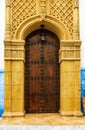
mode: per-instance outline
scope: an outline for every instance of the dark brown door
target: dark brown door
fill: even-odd
[[[59,40],[57,36],[53,33],[47,30],[38,30],[31,33],[26,39],[25,52],[25,112],[28,113],[52,113],[59,112],[60,102],[60,78],[59,59]],[[40,34],[43,33],[45,38],[45,40],[41,40],[40,38]]]

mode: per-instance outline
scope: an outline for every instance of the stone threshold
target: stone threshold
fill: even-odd
[[[75,125],[85,125],[85,118],[83,117],[75,117],[71,116],[73,117],[62,116],[59,114],[27,114],[29,115],[25,115],[25,117],[11,117],[1,118],[0,121],[0,126],[3,125],[28,125],[41,126],[39,125],[46,126],[57,126],[61,125],[59,126],[63,126],[67,125],[65,126],[71,125],[69,126],[73,125],[77,126]]]

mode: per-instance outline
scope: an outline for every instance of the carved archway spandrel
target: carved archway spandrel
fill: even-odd
[[[12,18],[11,25],[11,32],[12,38],[13,38],[19,26],[28,19],[29,19],[30,22],[30,18],[32,18],[36,16],[39,16],[41,19],[41,21],[45,21],[46,17],[50,16],[59,20],[67,27],[69,32],[72,38],[73,30],[73,0],[71,1],[72,0],[65,1],[67,0],[60,0],[62,1],[56,0],[29,0],[31,1],[26,0],[22,1],[24,0],[8,0],[7,1],[9,5],[10,1],[11,1],[11,9],[12,15],[11,20]]]

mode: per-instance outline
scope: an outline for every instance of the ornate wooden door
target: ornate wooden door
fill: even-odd
[[[25,55],[25,109],[26,113],[54,113],[59,111],[60,103],[60,78],[59,59],[59,39],[51,32],[47,30],[37,30],[29,35],[26,39],[25,52],[26,52]],[[45,40],[40,40],[40,33],[41,33],[43,32],[45,36]]]

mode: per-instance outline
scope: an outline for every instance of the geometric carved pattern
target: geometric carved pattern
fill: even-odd
[[[19,58],[22,59],[24,58],[24,51],[22,50],[23,51],[17,50],[12,50],[14,51],[6,50],[5,53],[5,59],[15,59],[19,60]]]
[[[79,51],[81,50],[74,50],[76,51],[72,50],[62,50],[60,51],[60,55],[59,59],[60,61],[65,60],[70,60],[68,61],[73,60],[80,60],[80,52]]]
[[[38,15],[39,15],[37,11],[39,10],[40,14],[43,20],[45,17],[45,15],[49,15],[58,19],[63,22],[68,29],[72,37],[73,31],[73,0],[48,0],[50,1],[42,0],[11,0],[11,16],[10,16],[12,20],[11,23],[12,24],[11,28],[12,36],[13,36],[17,29],[20,24],[25,20],[30,17],[32,17]],[[45,13],[48,12],[48,14]]]
[[[60,51],[59,51],[60,53],[59,53],[59,60],[61,62],[62,60],[66,60],[67,61],[67,60],[70,61],[70,60],[74,60],[75,61],[75,60],[80,60],[80,46],[77,41],[77,43],[76,42],[74,43],[73,42],[67,42],[67,43],[63,42],[61,43],[61,48],[60,48]],[[68,44],[69,43],[69,44]]]
[[[63,22],[68,28],[70,32],[71,36],[73,33],[73,0],[50,0],[49,3],[49,15],[50,15],[57,18]]]
[[[11,0],[11,5],[12,9],[11,7],[12,19],[12,33],[14,34],[17,28],[20,24],[21,23],[26,19],[29,17],[37,15],[36,14],[36,0]]]

